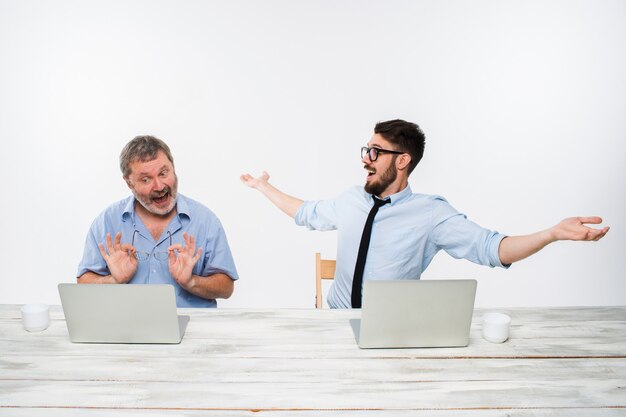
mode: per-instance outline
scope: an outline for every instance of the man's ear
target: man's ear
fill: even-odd
[[[404,170],[407,169],[411,161],[411,156],[407,153],[406,153],[399,155],[396,159],[396,169],[400,170]]]
[[[129,188],[132,190],[132,186],[130,181],[128,177],[124,177],[123,175],[123,178]]]

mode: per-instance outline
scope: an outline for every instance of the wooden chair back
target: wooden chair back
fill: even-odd
[[[316,252],[315,256],[316,274],[316,287],[315,308],[322,308],[322,279],[334,279],[336,266],[336,261],[334,260],[321,259],[321,254]]]

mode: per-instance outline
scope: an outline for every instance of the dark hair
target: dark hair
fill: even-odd
[[[131,174],[130,164],[138,160],[144,162],[156,159],[158,152],[161,151],[165,154],[170,162],[174,164],[173,158],[167,144],[158,138],[151,136],[137,136],[125,145],[120,154],[120,168],[125,178],[126,178]]]
[[[376,123],[374,132],[381,135],[384,139],[397,146],[400,151],[408,153],[411,157],[411,161],[408,167],[409,176],[422,158],[425,146],[425,136],[423,132],[417,124],[398,119]]]

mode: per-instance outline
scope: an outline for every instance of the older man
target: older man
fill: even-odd
[[[176,287],[177,307],[217,307],[216,298],[229,298],[234,289],[234,281],[238,279],[237,273],[225,233],[219,220],[213,212],[201,204],[178,193],[177,188],[178,182],[170,149],[162,140],[151,136],[137,136],[126,145],[120,154],[120,167],[125,181],[133,195],[111,205],[93,221],[86,240],[84,254],[79,266],[77,275],[79,283],[144,284],[171,284]]]

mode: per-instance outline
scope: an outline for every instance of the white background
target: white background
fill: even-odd
[[[58,305],[57,283],[73,282],[89,224],[109,204],[130,194],[118,169],[118,155],[124,144],[138,134],[153,134],[165,140],[173,150],[181,192],[208,205],[223,221],[241,278],[231,299],[219,303],[221,307],[312,307],[314,302],[314,251],[334,258],[336,234],[305,231],[239,180],[240,173],[269,171],[276,187],[304,199],[330,198],[365,180],[358,149],[369,140],[375,122],[399,117],[419,123],[427,135],[426,155],[411,177],[413,192],[440,194],[477,223],[507,234],[525,234],[546,228],[571,215],[601,215],[612,229],[600,243],[558,242],[506,271],[478,266],[440,253],[422,278],[478,278],[477,306],[626,305],[626,218],[626,3],[622,1],[413,1],[295,1],[291,0],[157,1],[69,1],[0,0],[0,121],[2,197],[0,208],[0,303],[45,302]]]

